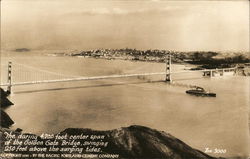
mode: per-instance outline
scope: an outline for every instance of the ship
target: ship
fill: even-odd
[[[204,89],[205,88],[199,87],[194,88],[196,89],[187,90],[186,93],[189,94],[198,96],[207,97],[216,97],[216,94],[214,93],[209,92]]]

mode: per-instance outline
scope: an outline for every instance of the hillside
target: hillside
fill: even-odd
[[[224,68],[233,67],[237,66],[239,64],[250,63],[250,57],[249,52],[226,52],[204,51],[192,51],[186,52],[180,51],[158,50],[159,49],[153,50],[141,50],[125,48],[126,49],[99,49],[83,51],[78,51],[76,50],[72,52],[64,53],[55,53],[55,55],[77,56],[88,57],[99,58],[110,59],[108,60],[114,59],[133,60],[137,61],[158,62],[165,62],[166,55],[171,54],[172,58],[172,62],[179,63],[189,63],[199,65],[199,68],[202,69]]]
[[[101,136],[105,136],[103,140],[91,138],[91,142],[98,143],[98,141],[100,145],[95,148],[101,147],[102,142],[107,142],[108,144],[102,148],[101,152],[90,152],[93,154],[116,154],[120,156],[117,158],[131,159],[135,158],[152,159],[189,159],[216,159],[198,150],[192,148],[180,140],[169,134],[164,132],[141,126],[133,125],[133,126],[117,129],[105,131],[98,131],[89,129],[77,128],[69,128],[50,138],[50,142],[59,142],[58,146],[53,147],[56,148],[67,148],[67,146],[62,146],[62,142],[66,143],[65,140],[69,143],[73,141],[68,138],[71,136],[78,136],[88,135]],[[83,143],[77,146],[78,149],[83,148],[82,154],[90,154],[87,151],[84,139],[75,139],[73,143]],[[16,138],[20,136],[20,132],[11,132],[7,129],[0,129],[1,142],[2,141],[6,141],[6,130],[9,133],[15,134]],[[45,148],[49,146],[44,144],[39,144],[38,148],[46,150],[42,153],[47,154],[52,154]],[[40,143],[45,143],[45,139],[43,135],[34,139]],[[29,145],[29,151],[16,151],[13,153],[31,154],[30,148],[33,146]],[[55,136],[65,136],[69,137],[63,141],[59,140],[55,140]],[[63,152],[56,151],[55,153],[62,159],[64,158]],[[28,134],[29,138],[35,138],[36,135]],[[19,139],[20,142],[25,141],[23,138],[23,140]],[[1,152],[4,148],[3,142]],[[71,155],[75,152],[73,152],[68,155]],[[13,143],[9,144],[12,145]]]

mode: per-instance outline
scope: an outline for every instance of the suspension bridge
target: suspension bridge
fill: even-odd
[[[203,76],[208,76],[210,77],[218,75],[216,74],[222,75],[228,73],[234,74],[236,69],[237,68],[215,69],[210,69],[190,71],[183,71],[173,72],[171,67],[171,57],[170,55],[166,57],[166,71],[164,72],[137,73],[133,74],[116,74],[112,75],[92,76],[85,76],[67,75],[42,69],[32,67],[24,64],[8,62],[9,63],[1,67],[1,74],[6,74],[1,76],[1,82],[0,86],[3,87],[7,87],[7,91],[10,93],[13,86],[29,85],[38,84],[48,83],[71,82],[77,81],[98,80],[106,79],[123,78],[145,76],[164,75],[165,77],[165,81],[171,84],[173,80],[172,77],[173,73],[174,74],[193,73],[196,72],[203,72]]]

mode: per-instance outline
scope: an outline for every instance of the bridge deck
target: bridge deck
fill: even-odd
[[[76,81],[93,80],[109,79],[112,78],[122,78],[129,77],[144,76],[161,75],[165,75],[170,73],[162,72],[155,72],[153,73],[147,73],[129,74],[115,75],[101,76],[83,77],[67,78],[63,79],[51,80],[40,80],[36,81],[20,82],[15,82],[10,84],[8,83],[0,84],[0,86],[11,86],[28,85],[36,84],[49,83],[66,82]],[[171,72],[170,74],[190,73],[199,72],[217,71],[233,70],[236,68],[226,68],[224,69],[207,69],[203,70],[187,71]]]

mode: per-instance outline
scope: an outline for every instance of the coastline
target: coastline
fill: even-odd
[[[227,68],[236,67],[240,68],[243,75],[249,75],[249,73],[244,73],[244,68],[248,68],[247,65],[250,61],[250,55],[245,52],[240,53],[229,52],[223,53],[225,52],[200,51],[186,52],[177,51],[159,50],[141,50],[131,49],[125,48],[127,49],[101,49],[82,51],[74,50],[74,51],[54,53],[48,55],[55,56],[67,56],[87,58],[91,58],[111,60],[122,60],[137,61],[148,62],[165,63],[166,59],[171,54],[171,62],[179,64],[189,64],[195,66],[194,68],[191,68],[191,70],[201,70],[206,69],[223,68]]]

